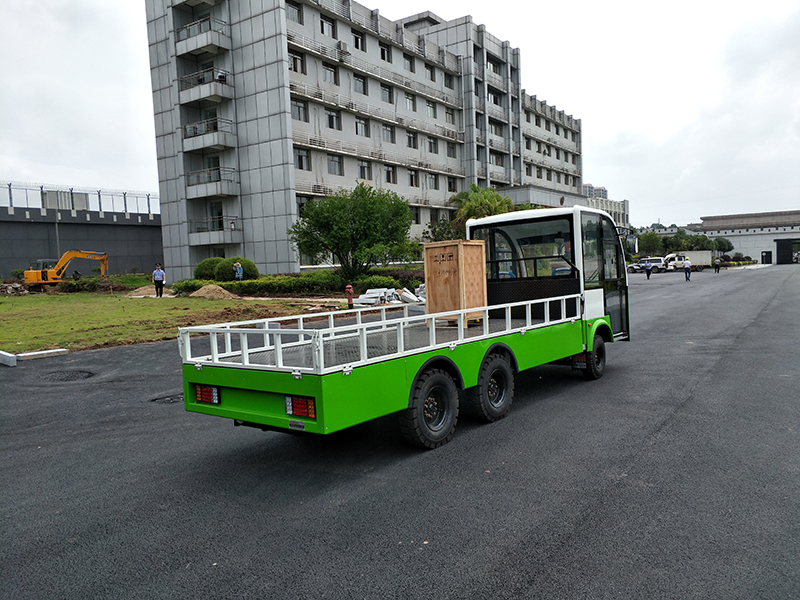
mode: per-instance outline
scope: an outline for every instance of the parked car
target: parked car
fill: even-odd
[[[651,273],[657,273],[668,270],[663,257],[649,257],[640,259],[637,263],[628,264],[628,273],[645,273],[645,263],[649,261],[652,264]]]

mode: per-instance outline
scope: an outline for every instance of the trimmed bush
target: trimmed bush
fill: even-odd
[[[364,293],[367,289],[380,288],[391,288],[393,289],[401,287],[398,281],[393,278],[380,275],[371,275],[359,278],[353,285],[356,292],[360,294]]]
[[[236,256],[237,257],[226,258],[220,261],[215,267],[213,279],[218,282],[235,281],[235,271],[233,265],[237,262],[241,263],[243,270],[243,280],[259,279],[259,271],[253,262],[242,257]]]
[[[196,267],[193,274],[195,280],[213,280],[215,276],[215,270],[217,266],[223,259],[222,257],[213,257],[202,260]]]
[[[12,278],[18,280],[22,280],[24,277],[24,269],[12,269],[10,272]]]

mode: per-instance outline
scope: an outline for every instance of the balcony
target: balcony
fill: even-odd
[[[233,130],[233,121],[219,118],[213,118],[189,124],[183,127],[183,152],[195,152],[205,150],[219,150],[236,147],[237,138]]]
[[[206,53],[217,54],[221,51],[229,51],[231,47],[231,39],[228,33],[228,26],[225,22],[208,17],[194,22],[182,27],[176,31],[176,53],[179,57],[187,54],[196,55]]]
[[[173,6],[176,7],[184,6],[187,7],[214,7],[220,0],[173,0]]]
[[[187,187],[187,199],[208,198],[216,198],[238,196],[238,183],[235,179],[235,170],[230,168],[223,168],[217,167],[190,172],[186,174]]]
[[[227,216],[208,219],[189,221],[189,246],[215,245],[230,244],[239,244],[243,242],[243,236],[240,217],[235,216]]]
[[[231,73],[217,68],[210,68],[187,75],[180,79],[180,87],[179,100],[181,104],[187,104],[204,100],[217,103],[234,98],[233,78]]]

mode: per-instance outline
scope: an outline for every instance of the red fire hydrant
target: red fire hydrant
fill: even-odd
[[[348,284],[345,289],[347,294],[348,302],[348,307],[349,309],[353,309],[353,289],[352,285]]]

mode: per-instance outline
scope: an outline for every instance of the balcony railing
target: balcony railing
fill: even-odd
[[[192,123],[183,127],[184,137],[186,139],[216,132],[233,133],[233,121],[227,119],[217,118],[214,118]]]
[[[180,82],[180,87],[181,91],[187,90],[202,85],[212,83],[217,83],[225,85],[231,85],[232,77],[230,72],[213,67],[181,77]]]
[[[190,172],[186,174],[187,185],[191,186],[219,182],[224,182],[235,183],[235,169],[228,168],[217,167]]]
[[[215,31],[227,36],[227,23],[217,19],[208,17],[194,22],[180,28],[176,32],[177,41],[183,41],[209,31]]]
[[[189,220],[189,233],[195,233],[215,232],[224,231],[237,231],[241,230],[241,219],[237,216],[223,216],[205,219],[195,220]]]

